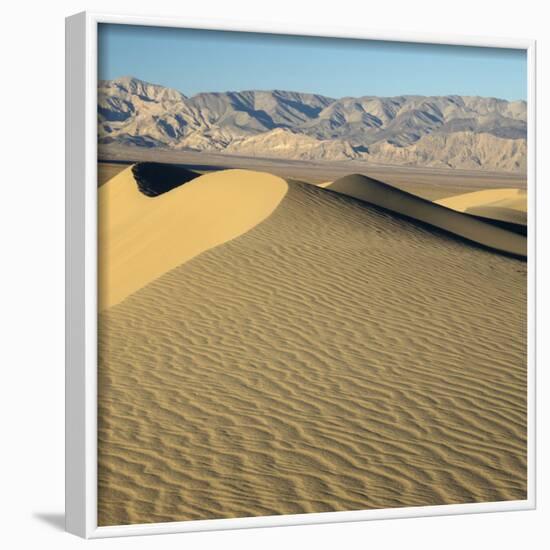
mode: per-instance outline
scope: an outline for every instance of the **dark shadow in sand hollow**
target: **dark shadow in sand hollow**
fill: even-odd
[[[170,191],[194,179],[201,174],[178,165],[152,162],[140,162],[132,166],[132,171],[140,192],[149,197],[155,197]]]

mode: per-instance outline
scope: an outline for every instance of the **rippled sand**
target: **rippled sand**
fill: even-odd
[[[104,525],[526,499],[526,263],[475,247],[441,232],[395,216],[350,197],[291,181],[285,195],[270,215],[243,234],[198,255],[158,277],[99,315],[99,525]]]

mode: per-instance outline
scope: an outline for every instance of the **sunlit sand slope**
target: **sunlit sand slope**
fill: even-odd
[[[206,251],[161,276],[99,316],[99,521],[101,525],[507,500],[526,498],[526,264],[395,216],[355,199],[312,186],[291,183],[282,201],[269,217],[242,235]],[[221,193],[226,179],[238,175],[217,173]]]
[[[458,195],[435,201],[437,203],[451,209],[487,218],[524,225],[527,225],[527,195],[526,191],[519,189],[496,189],[486,190]]]
[[[502,206],[521,211],[526,212],[527,208],[527,194],[524,190],[512,188],[505,188],[501,189],[490,189],[463,194],[449,197],[435,201],[437,203],[452,209],[460,211],[465,211],[469,208],[484,205]]]
[[[200,253],[244,233],[270,214],[276,207],[286,193],[287,185],[284,180],[266,173],[238,170],[226,170],[222,179],[213,174],[204,175],[156,197],[149,197],[139,190],[132,167],[128,167],[99,189],[99,254],[101,258],[100,271],[100,311],[118,303],[129,295],[164,273]]]
[[[364,175],[356,174],[341,178],[324,188],[347,195],[425,223],[495,250],[525,258],[527,253],[527,238],[523,235],[517,234],[500,227],[495,226],[442,205],[426,200]]]

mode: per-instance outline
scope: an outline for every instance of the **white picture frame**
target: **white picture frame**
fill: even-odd
[[[239,25],[217,20],[129,16],[102,13],[82,12],[66,19],[66,325],[66,530],[84,538],[96,538],[212,530],[357,521],[534,509],[536,504],[535,485],[535,389],[536,369],[535,346],[535,218],[536,181],[535,166],[535,41],[484,37],[443,36],[435,34],[384,33],[366,29],[311,27],[289,24],[284,26],[263,22]],[[527,169],[528,191],[528,480],[528,496],[527,500],[354,511],[192,521],[101,527],[97,523],[97,213],[97,28],[99,23],[105,23],[221,30],[329,37],[340,37],[405,42],[524,49],[527,53],[528,81],[528,154]]]

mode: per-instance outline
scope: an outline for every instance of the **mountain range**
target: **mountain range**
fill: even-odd
[[[293,92],[280,90],[202,93],[189,97],[174,89],[148,83],[131,77],[99,82],[98,89],[98,127],[100,151],[111,144],[223,153],[256,157],[330,161],[357,160],[378,164],[391,164],[491,170],[526,171],[527,106],[525,101],[509,101],[493,98],[466,96],[417,96],[377,97],[373,96],[332,98],[317,94]]]

